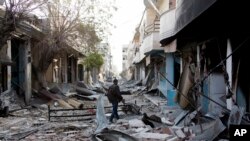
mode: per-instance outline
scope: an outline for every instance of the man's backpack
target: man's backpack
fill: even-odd
[[[110,103],[111,102],[115,100],[115,92],[114,94],[115,91],[113,86],[110,86],[107,92],[107,96]]]

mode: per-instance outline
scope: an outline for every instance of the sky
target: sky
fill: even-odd
[[[119,74],[122,70],[122,46],[131,42],[134,34],[136,26],[138,25],[141,19],[143,12],[145,8],[143,2],[143,0],[116,0],[117,7],[118,9],[114,14],[112,21],[112,23],[117,27],[113,29],[112,28],[111,33],[112,35],[110,36],[109,41],[111,48],[111,53],[113,57],[113,68],[115,72],[115,73]]]

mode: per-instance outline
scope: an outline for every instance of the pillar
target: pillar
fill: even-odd
[[[11,88],[11,66],[7,66],[7,89],[10,90]],[[7,56],[11,59],[12,59],[11,56],[11,40],[8,40],[7,43]]]
[[[231,87],[232,85],[232,57],[230,56],[226,61],[226,70],[228,74],[229,78],[229,83]],[[232,52],[232,48],[231,44],[230,39],[227,39],[227,56],[229,56]],[[232,98],[228,99],[227,98],[226,104],[227,102],[227,108],[231,110],[232,109],[233,101],[232,103]],[[228,89],[226,89],[227,94],[228,93]]]

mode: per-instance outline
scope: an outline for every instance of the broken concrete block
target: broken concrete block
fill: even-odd
[[[150,130],[154,129],[149,125],[146,125],[146,128]]]
[[[180,128],[179,130],[175,131],[175,133],[179,138],[184,139],[186,136]]]
[[[165,125],[173,126],[174,124],[175,123],[168,120],[163,117],[161,119],[162,123],[167,124]]]
[[[188,133],[189,132],[189,128],[188,127],[184,127],[184,130],[183,128],[184,133]]]
[[[135,137],[139,139],[145,139],[160,140],[165,140],[169,138],[171,136],[167,134],[154,133],[150,133],[146,132],[148,133],[139,133],[132,135]]]
[[[14,126],[9,128],[11,129],[9,130],[16,131],[20,129],[20,127]]]
[[[180,141],[178,137],[176,136],[174,136],[174,137],[167,140],[168,141]]]
[[[150,130],[151,129],[141,127],[139,128],[137,128],[132,131],[135,131],[137,133],[144,133]]]
[[[38,121],[43,122],[41,121],[46,121],[46,118],[39,118]]]
[[[84,83],[86,82],[80,81],[78,81],[77,84],[77,86],[84,88],[87,88],[88,90],[88,86]]]
[[[63,94],[62,90],[58,87],[60,86],[58,86],[57,85],[49,89],[50,92],[54,94]]]
[[[119,119],[119,121],[118,119],[116,123],[119,124],[128,123],[128,120],[123,119]]]
[[[170,128],[166,127],[164,127],[154,130],[154,132],[166,134],[170,134],[169,135],[173,134],[172,130]]]
[[[123,131],[127,129],[126,127],[122,126],[118,126],[117,129],[121,131]]]
[[[124,123],[121,125],[127,129],[129,128],[129,123]]]
[[[131,119],[133,120],[129,120],[129,125],[132,129],[133,128],[145,127],[145,125],[141,120],[137,119]]]

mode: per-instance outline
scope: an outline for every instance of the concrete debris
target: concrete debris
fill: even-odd
[[[123,89],[133,93],[131,95],[122,95],[126,102],[125,105],[119,104],[118,108],[120,119],[112,123],[108,123],[108,119],[112,111],[112,107],[107,98],[104,94],[98,94],[99,90],[101,86],[95,84],[91,89],[84,82],[79,82],[73,87],[77,89],[74,92],[69,85],[64,91],[60,86],[54,87],[48,91],[46,89],[39,91],[41,95],[49,99],[43,103],[38,104],[38,99],[34,98],[30,107],[18,106],[13,107],[10,103],[10,117],[0,118],[0,140],[18,140],[25,141],[42,140],[65,141],[83,140],[86,141],[102,141],[106,140],[113,141],[161,141],[180,141],[187,140],[191,141],[210,140],[217,139],[220,133],[226,129],[221,120],[216,118],[209,118],[198,113],[200,109],[193,111],[184,110],[179,107],[169,108],[166,104],[167,100],[156,94],[146,94],[147,88],[144,86],[137,86],[135,81],[124,83]],[[240,124],[242,117],[244,113],[244,109],[233,107],[230,116],[228,124]],[[49,115],[55,116],[56,120],[53,122],[49,120]],[[81,120],[78,116],[87,115]],[[64,95],[57,95],[62,92]],[[67,112],[59,111],[66,110]],[[18,100],[11,100],[14,102]],[[49,106],[51,109],[47,110]],[[68,109],[64,107],[73,108]],[[74,117],[67,117],[69,115]],[[47,113],[51,110],[50,114]]]
[[[153,122],[152,123],[146,113],[143,113],[143,115],[142,120],[144,124],[148,125],[152,128],[156,127],[155,126]]]
[[[135,131],[137,133],[144,133],[150,131],[150,129],[145,127],[138,127],[140,128],[136,128],[132,130]]]
[[[186,136],[181,129],[177,130],[175,133],[179,138],[184,139]]]
[[[96,95],[84,96],[86,95],[75,94],[74,96],[78,99],[84,100],[88,100],[93,101],[97,100],[97,99]]]
[[[112,130],[111,130],[107,128],[104,129],[100,132],[98,134],[94,134],[92,137],[92,140],[97,141],[137,141],[136,138],[133,137],[120,131]]]
[[[172,126],[176,123],[170,121],[163,117],[161,119],[162,123],[166,124],[167,125]]]
[[[176,117],[174,121],[175,125],[178,125],[180,121],[184,119],[188,113],[190,111],[184,110],[186,111],[183,111]]]
[[[137,105],[133,103],[127,103],[122,107],[122,111],[124,111],[127,115],[130,111],[130,113],[138,114],[138,116],[141,112],[140,113],[141,108]]]
[[[84,88],[76,86],[75,85],[76,92],[80,94],[86,96],[95,95],[98,94],[94,91]]]
[[[81,103],[76,100],[72,99],[68,99],[67,102],[75,108],[79,108],[79,109],[83,108],[83,103]]]
[[[58,85],[56,85],[48,90],[50,91],[50,92],[54,94],[59,94],[63,95],[63,92]]]
[[[131,119],[133,120],[129,120],[129,126],[132,128],[136,128],[145,127],[145,125],[143,121],[138,119]]]
[[[195,136],[191,136],[191,140],[193,141],[208,140],[213,140],[226,128],[223,124],[220,119],[217,119],[210,122],[207,122],[200,125],[196,125],[191,127],[188,127],[191,129]]]
[[[133,134],[133,136],[140,140],[147,140],[145,139],[150,140],[160,140],[164,141],[168,139],[170,136],[171,135],[166,134],[156,133],[145,132],[141,133]]]
[[[239,107],[235,105],[232,107],[232,109],[229,117],[228,124],[228,128],[229,126],[229,125],[233,124],[234,125],[238,125],[240,124],[245,111],[246,110],[242,107]]]
[[[85,88],[88,89],[89,88],[88,85],[86,85],[84,81],[78,81],[76,85],[79,87]]]

